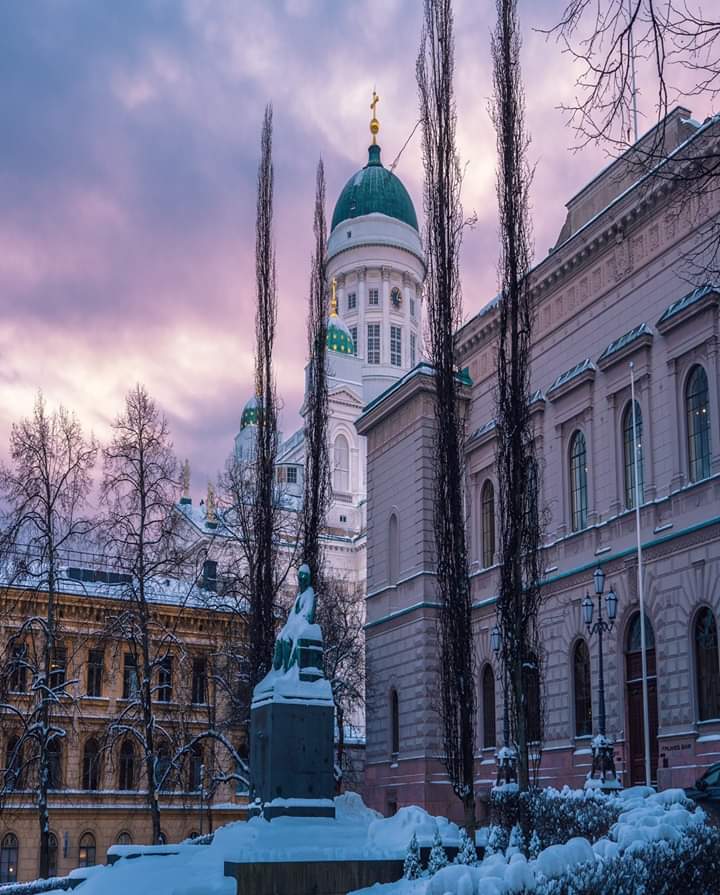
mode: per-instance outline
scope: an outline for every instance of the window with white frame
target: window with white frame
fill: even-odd
[[[402,331],[400,327],[394,326],[390,326],[390,355],[391,365],[400,367],[402,363]]]
[[[368,304],[371,306],[379,306],[380,303],[379,298],[379,288],[369,288],[368,293]]]
[[[350,331],[353,343],[353,354],[357,356],[358,352],[358,326],[354,326],[350,328]]]
[[[349,444],[347,439],[343,434],[339,434],[336,438],[334,444],[334,458],[333,487],[335,491],[346,493],[349,491],[349,481],[350,477],[349,462]]]
[[[380,323],[373,323],[367,325],[367,344],[366,348],[367,358],[367,364],[379,365],[381,361]]]
[[[357,306],[357,297],[355,292],[350,292],[347,296],[347,309],[350,311],[355,310]]]

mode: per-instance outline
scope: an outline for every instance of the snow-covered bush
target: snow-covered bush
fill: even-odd
[[[420,860],[420,849],[416,834],[413,832],[408,848],[404,862],[403,869],[403,878],[409,880],[414,880],[420,878],[422,871]]]
[[[528,857],[531,859],[536,859],[542,848],[539,836],[535,830],[533,830],[530,840],[528,850]]]
[[[448,858],[442,843],[439,832],[436,832],[430,853],[428,863],[428,872],[431,877],[444,867],[448,865]]]
[[[490,806],[492,823],[508,831],[519,824],[526,842],[536,833],[541,849],[566,842],[579,836],[594,842],[606,835],[624,808],[623,803],[614,797],[596,791],[572,790],[566,787],[561,791],[551,788],[521,793],[502,791],[492,793]]]
[[[485,850],[485,855],[490,856],[499,853],[504,853],[508,843],[508,833],[500,824],[493,824],[490,828],[488,836],[487,843]]]
[[[673,841],[661,840],[634,844],[622,853],[600,861],[596,859],[574,866],[557,878],[549,879],[540,877],[534,888],[525,889],[523,895],[584,895],[639,895],[674,895],[678,892],[709,895],[718,891],[720,878],[720,830],[706,825],[696,825]]]
[[[513,827],[510,833],[509,842],[506,852],[506,856],[508,859],[515,854],[524,854],[525,850],[525,840],[522,829],[519,824],[516,823]]]
[[[455,864],[466,865],[472,866],[477,864],[477,853],[476,848],[465,830],[461,828],[460,837],[460,841],[457,855],[454,861]]]

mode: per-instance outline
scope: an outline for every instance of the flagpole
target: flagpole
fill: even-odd
[[[642,560],[641,529],[640,514],[641,497],[639,467],[639,453],[642,447],[638,438],[634,373],[634,363],[630,361],[631,404],[633,437],[635,509],[637,556],[637,582],[639,598],[640,614],[643,714],[645,781],[647,786],[651,786],[651,766],[649,716],[648,683],[646,633],[644,602],[644,586]]]

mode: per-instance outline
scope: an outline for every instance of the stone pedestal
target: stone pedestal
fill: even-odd
[[[268,701],[251,709],[251,744],[250,763],[252,774],[254,803],[250,809],[268,819],[279,816],[335,816],[334,798],[334,711],[332,705],[300,703],[282,699]]]

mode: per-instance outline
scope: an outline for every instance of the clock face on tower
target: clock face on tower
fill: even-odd
[[[393,287],[390,294],[390,297],[393,308],[398,309],[401,307],[402,301],[402,293],[398,287]]]

